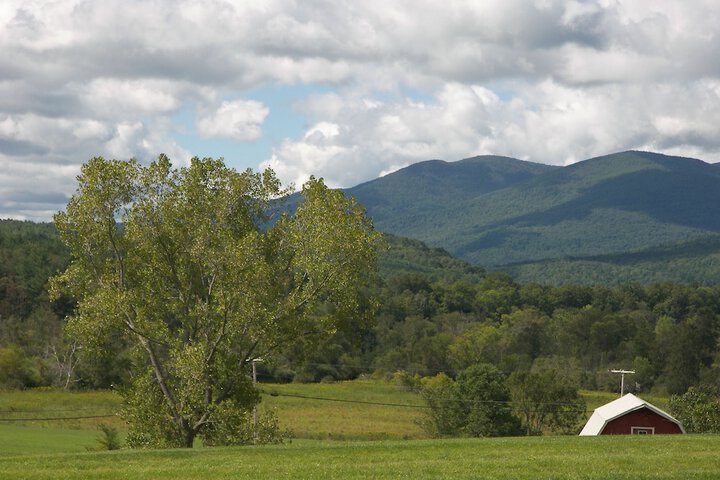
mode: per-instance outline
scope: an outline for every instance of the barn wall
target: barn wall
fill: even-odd
[[[655,427],[655,434],[678,434],[682,433],[680,427],[675,423],[668,420],[654,412],[646,408],[638,409],[613,420],[607,424],[601,433],[603,435],[614,435],[631,434],[631,427]]]

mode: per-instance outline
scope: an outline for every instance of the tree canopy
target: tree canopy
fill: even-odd
[[[247,411],[260,400],[247,379],[246,364],[256,358],[271,355],[298,338],[324,336],[335,332],[339,318],[362,318],[361,293],[375,269],[378,235],[358,202],[326,187],[321,180],[312,179],[302,187],[303,200],[294,214],[278,213],[277,200],[286,194],[273,172],[236,171],[225,166],[222,160],[193,158],[188,168],[175,169],[165,155],[146,167],[137,162],[94,158],[82,167],[77,190],[64,211],[55,215],[55,223],[73,258],[67,270],[52,281],[54,295],[69,291],[77,301],[77,309],[69,321],[69,329],[91,348],[118,334],[133,348],[136,371],[128,391],[126,415],[131,424],[130,444],[191,447],[195,437],[218,429],[225,418],[237,418],[237,412]]]

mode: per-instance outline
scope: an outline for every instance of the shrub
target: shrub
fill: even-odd
[[[429,407],[427,416],[419,423],[432,436],[460,436],[483,437],[516,435],[520,433],[520,421],[513,415],[510,405],[510,398],[503,374],[495,366],[488,364],[476,364],[461,372],[456,382],[442,373],[434,377],[423,379],[422,384],[421,395]]]
[[[682,395],[673,395],[670,400],[670,411],[676,418],[682,422],[685,428],[688,433],[720,433],[720,399],[718,395],[718,389],[714,387],[706,385],[695,386],[690,387],[686,393]]]
[[[115,427],[104,424],[100,424],[98,427],[101,431],[102,435],[96,440],[100,446],[100,450],[116,450],[121,448],[122,444],[118,430]]]

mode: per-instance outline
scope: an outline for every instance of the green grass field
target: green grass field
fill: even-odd
[[[261,409],[273,409],[277,414],[282,428],[291,431],[295,439],[332,440],[390,440],[427,439],[426,435],[417,424],[417,420],[424,412],[423,403],[418,395],[385,381],[365,379],[345,382],[314,384],[261,384],[262,396]],[[99,424],[104,423],[122,430],[126,428],[121,419],[113,415],[120,409],[120,397],[112,392],[66,392],[58,390],[31,390],[27,391],[0,391],[0,453],[83,451],[97,442]],[[589,416],[593,409],[616,398],[611,392],[581,392],[587,403]],[[667,398],[643,396],[660,408],[667,408]],[[21,433],[27,427],[27,442]],[[68,420],[46,420],[61,417]]]
[[[418,439],[427,437],[414,421],[423,413],[422,402],[418,395],[400,388],[389,382],[370,380],[323,384],[261,384],[263,393],[260,409],[272,409],[277,413],[282,428],[292,431],[294,438],[344,440]],[[61,420],[41,420],[45,418],[88,416],[111,414],[120,409],[120,398],[112,392],[66,392],[54,390],[0,391],[0,436],[7,437],[3,433],[8,425],[18,429],[23,426],[53,430],[86,430],[93,431],[90,437],[95,439],[99,423],[104,423],[123,429],[121,418],[113,417]],[[4,442],[0,437],[0,455],[4,450]]]
[[[488,439],[427,440],[415,421],[422,411],[419,397],[390,383],[372,380],[325,384],[263,385],[263,408],[275,408],[284,428],[294,430],[296,438],[282,445],[232,448],[197,448],[192,450],[138,451],[125,450],[110,452],[87,451],[98,447],[98,424],[102,422],[122,427],[118,417],[55,421],[30,419],[112,413],[119,408],[120,398],[111,392],[13,391],[0,393],[0,419],[26,419],[21,421],[0,422],[0,479],[147,479],[306,478],[460,478],[517,479],[720,479],[720,436],[597,437],[583,438],[572,436]],[[617,395],[583,391],[589,410],[614,399]],[[666,408],[666,398],[646,397],[661,408]]]
[[[0,477],[16,479],[246,479],[396,479],[400,478],[423,479],[604,479],[717,479],[720,475],[720,436],[676,436],[634,437],[627,436],[583,438],[574,436],[489,439],[427,440],[357,442],[299,441],[277,446],[196,449],[190,450],[93,452],[85,453],[8,456],[0,457]]]
[[[424,405],[419,396],[388,382],[373,380],[355,380],[355,381],[320,384],[266,384],[261,386],[263,393],[262,407],[275,409],[282,426],[291,430],[296,438],[313,439],[358,440],[401,439],[419,439],[427,437],[417,424],[416,419],[423,413]]]

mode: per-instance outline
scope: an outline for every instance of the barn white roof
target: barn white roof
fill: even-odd
[[[581,432],[580,436],[592,436],[599,435],[609,422],[627,413],[643,408],[647,408],[670,421],[678,424],[682,432],[685,433],[684,428],[680,422],[669,414],[649,403],[630,393],[618,399],[596,409]]]

